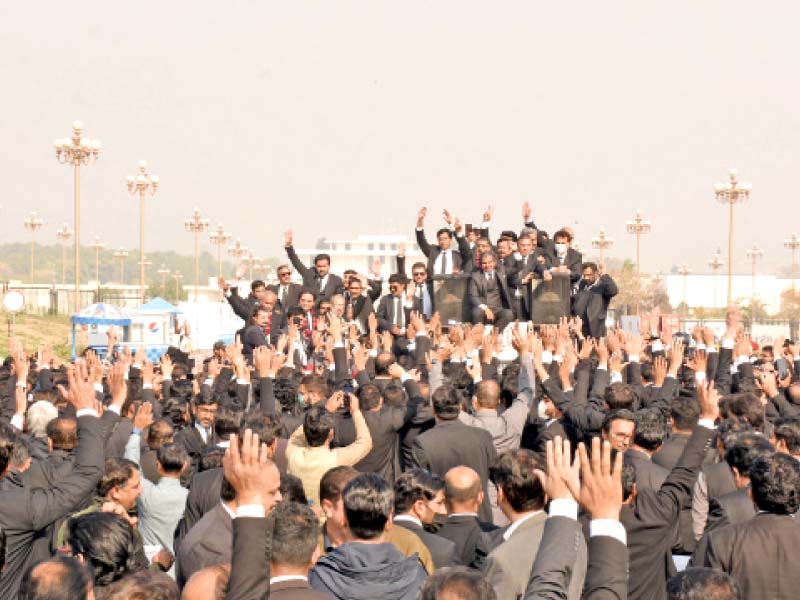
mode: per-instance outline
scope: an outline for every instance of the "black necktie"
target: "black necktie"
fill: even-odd
[[[287,291],[286,286],[282,286],[281,296],[280,300],[281,304],[285,309],[286,307],[287,295]]]

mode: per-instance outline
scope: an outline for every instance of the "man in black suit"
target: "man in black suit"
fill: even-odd
[[[238,285],[230,285],[223,278],[219,283],[219,287],[223,292],[234,313],[246,323],[249,322],[250,317],[254,308],[260,304],[266,289],[264,282],[261,280],[256,280],[251,283],[251,290],[246,298],[242,298],[238,292]]]
[[[636,413],[636,419],[633,442],[630,448],[625,451],[625,460],[633,466],[635,475],[635,483],[638,489],[647,488],[656,491],[661,488],[664,481],[669,474],[668,470],[656,464],[652,460],[653,453],[662,445],[666,432],[666,424],[663,416],[658,410],[646,409]]]
[[[322,253],[314,257],[314,267],[310,268],[303,264],[293,248],[293,238],[292,231],[288,230],[284,236],[285,249],[292,264],[301,276],[303,280],[303,287],[313,291],[317,299],[324,298],[329,300],[335,295],[344,292],[343,282],[340,277],[330,272],[330,255]]]
[[[670,404],[671,424],[671,431],[669,437],[659,449],[651,456],[654,463],[670,470],[674,467],[684,450],[699,415],[699,406],[694,398],[679,397],[672,400]]]
[[[521,320],[532,320],[532,300],[530,283],[534,279],[540,279],[551,280],[552,276],[549,270],[549,255],[544,249],[536,247],[536,238],[526,231],[518,239],[517,243],[518,255],[518,268],[508,280],[518,300],[518,315]]]
[[[258,306],[254,310],[242,337],[243,346],[242,353],[248,361],[252,361],[253,350],[259,347],[268,345],[268,341],[265,333],[270,316],[269,311],[263,306]]]
[[[286,312],[298,304],[299,296],[302,289],[302,285],[291,282],[292,271],[289,265],[284,264],[277,267],[276,271],[279,281],[277,284],[267,286],[267,289],[275,293],[277,298],[278,305]]]
[[[456,556],[460,563],[471,568],[482,569],[490,552],[502,542],[501,530],[488,521],[481,520],[477,512],[486,498],[480,476],[468,466],[457,466],[448,470],[444,477],[445,487],[445,498],[448,515],[444,525],[438,530],[436,534],[454,543]]]
[[[346,303],[344,311],[344,319],[349,322],[355,322],[360,332],[363,334],[369,333],[369,318],[375,311],[369,295],[364,293],[363,284],[359,277],[351,277],[347,283],[347,292],[345,295]]]
[[[53,523],[75,511],[79,504],[93,492],[104,471],[103,428],[95,410],[95,392],[83,362],[75,368],[75,373],[68,371],[69,388],[68,401],[77,414],[77,443],[73,468],[47,488],[33,488],[26,486],[17,478],[8,476],[7,471],[17,434],[10,425],[0,425],[0,471],[4,476],[0,489],[0,527],[6,539],[5,556],[5,566],[0,577],[0,598],[15,598],[27,563],[34,549],[34,538],[43,535],[44,530]],[[123,386],[123,400],[128,390]]]
[[[470,250],[466,241],[462,236],[457,235],[458,250],[452,248],[453,232],[449,227],[442,228],[437,231],[437,246],[431,246],[427,241],[424,231],[424,221],[427,211],[426,207],[419,211],[415,233],[417,242],[421,252],[428,258],[427,270],[430,279],[435,275],[448,275],[464,271],[467,266],[463,263],[468,262],[468,255],[463,252]],[[460,223],[456,224],[457,234],[460,233]]]
[[[204,450],[216,446],[216,441],[213,430],[213,425],[218,406],[216,398],[208,391],[196,395],[191,404],[194,419],[191,425],[177,432],[174,437],[175,442],[183,445],[193,462],[197,463],[202,455]]]
[[[492,518],[491,508],[486,491],[488,486],[489,468],[496,455],[491,435],[488,431],[461,423],[458,419],[460,410],[461,398],[458,390],[449,384],[445,384],[433,392],[432,399],[434,414],[436,423],[434,427],[417,436],[412,443],[412,462],[413,466],[427,470],[437,475],[444,477],[449,470],[460,465],[469,465],[479,474],[483,495],[479,513],[484,521],[491,522]]]
[[[501,333],[507,324],[514,320],[513,305],[513,299],[504,271],[496,269],[496,256],[490,252],[486,252],[481,257],[481,264],[483,271],[472,273],[468,285],[467,294],[472,313],[472,323],[490,323],[497,327]]]
[[[634,475],[630,466],[623,471],[623,480],[625,504],[622,509],[620,520],[627,531],[630,563],[629,596],[631,600],[662,598],[666,595],[666,579],[675,572],[670,549],[674,538],[674,527],[685,498],[690,493],[714,430],[714,422],[719,415],[718,396],[715,390],[699,384],[697,388],[701,412],[700,419],[692,434],[684,453],[659,490],[639,489],[634,486]]]
[[[393,525],[402,527],[416,534],[428,548],[436,568],[455,566],[459,564],[456,554],[456,547],[454,542],[441,536],[427,532],[423,527],[432,525],[436,516],[446,516],[444,482],[442,478],[421,469],[413,469],[399,476],[394,485],[395,497],[395,514],[393,518]]]
[[[572,234],[567,229],[562,229],[557,231],[553,238],[554,242],[550,258],[551,268],[552,272],[568,273],[572,284],[576,283],[581,279],[582,273],[582,254],[570,247],[572,240]]]
[[[787,600],[796,598],[800,587],[800,571],[797,567],[797,549],[800,545],[800,526],[795,518],[800,504],[800,465],[796,459],[783,453],[776,453],[770,456],[763,456],[757,459],[750,468],[750,494],[759,511],[755,517],[742,524],[729,526],[710,533],[704,565],[728,573],[741,584],[743,598],[769,598],[773,600]]]
[[[404,335],[411,318],[411,312],[420,310],[421,308],[418,298],[406,295],[407,280],[404,275],[396,273],[389,276],[389,287],[390,293],[382,297],[376,310],[376,315],[378,322],[378,331],[389,331],[396,339]]]
[[[618,287],[611,277],[606,274],[600,275],[598,267],[593,261],[582,264],[582,278],[578,283],[577,288],[572,298],[572,314],[582,319],[584,336],[599,339],[606,336],[606,320],[608,307],[611,300],[618,292]]]

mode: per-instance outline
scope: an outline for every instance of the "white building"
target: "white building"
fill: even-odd
[[[382,264],[382,276],[385,278],[396,271],[396,258],[400,243],[406,243],[406,274],[410,277],[411,267],[416,262],[426,262],[426,258],[419,249],[415,240],[402,235],[360,235],[354,240],[324,240],[320,248],[310,249],[296,249],[297,254],[304,264],[311,266],[314,257],[322,252],[331,255],[331,271],[340,274],[349,268],[363,274],[370,273],[374,258],[380,259]]]
[[[754,281],[751,275],[733,275],[732,280],[732,297],[734,301],[747,305],[754,294],[765,306],[765,310],[772,315],[780,311],[780,294],[785,290],[791,288],[792,280],[788,278],[780,278],[774,275],[758,274]],[[693,275],[686,275],[686,301],[689,307],[725,308],[727,304],[727,274],[701,274]],[[670,303],[674,308],[684,301],[684,276],[677,274],[669,274],[664,279]]]

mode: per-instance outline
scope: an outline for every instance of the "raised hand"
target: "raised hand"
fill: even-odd
[[[126,400],[128,391],[127,386],[127,382],[125,379],[125,373],[127,369],[124,363],[119,361],[113,364],[108,374],[108,381],[109,389],[112,399],[111,405],[121,407]]]
[[[404,241],[398,243],[398,256],[403,257],[405,256],[406,250],[406,244]]]
[[[531,214],[531,206],[529,202],[525,201],[522,206],[522,215],[524,223],[530,222]]]
[[[557,436],[552,440],[546,440],[546,455],[547,473],[537,469],[533,472],[539,479],[549,500],[566,499],[571,500],[580,498],[580,474],[579,459],[577,455],[571,465],[570,463],[571,449],[569,440]]]
[[[67,365],[67,379],[68,387],[66,390],[60,383],[58,386],[59,391],[75,409],[76,411],[95,408],[95,392],[93,384],[89,381],[85,363],[78,363],[77,365]]]
[[[272,351],[266,346],[260,346],[253,349],[253,364],[259,377],[268,377],[271,373]]]
[[[483,222],[485,223],[490,222],[493,214],[493,208],[491,205],[487,207],[486,211],[484,211],[483,216]]]
[[[171,357],[165,353],[159,358],[161,371],[164,378],[171,378],[173,371],[173,365]]]
[[[443,217],[445,221],[448,225],[452,225],[453,221],[453,217],[449,210],[444,208],[443,213]]]
[[[716,389],[713,381],[697,382],[696,389],[696,396],[701,408],[700,419],[708,419],[715,421],[719,415],[719,402],[720,396]]]
[[[424,220],[426,216],[427,212],[427,207],[423,207],[419,210],[417,218],[417,227],[421,227],[420,228],[424,226]]]
[[[153,412],[152,405],[148,402],[144,402],[139,408],[134,418],[133,424],[135,429],[144,430],[152,424],[153,420]]]
[[[663,356],[656,356],[653,361],[653,373],[654,381],[653,385],[657,388],[661,388],[667,376],[667,359]]]
[[[235,433],[231,435],[229,446],[226,450],[223,459],[223,469],[225,478],[235,490],[237,502],[241,505],[262,505],[268,513],[280,499],[280,494],[274,494],[268,493],[273,482],[274,474],[273,470],[266,468],[270,463],[268,446],[260,442],[258,435],[247,428],[244,433],[240,453],[238,437]]]
[[[287,229],[284,233],[284,245],[285,247],[289,247],[293,245],[293,232],[291,229]]]
[[[623,500],[622,480],[623,452],[617,452],[614,461],[611,460],[611,444],[607,441],[601,442],[600,437],[593,437],[591,459],[588,456],[586,447],[583,443],[579,444],[578,451],[580,461],[581,485],[577,499],[584,509],[590,513],[592,519],[607,519],[618,520]]]

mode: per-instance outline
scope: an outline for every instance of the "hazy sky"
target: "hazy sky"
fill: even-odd
[[[611,255],[632,257],[634,244],[623,225],[639,207],[653,223],[653,233],[643,241],[643,269],[665,269],[684,261],[699,272],[718,245],[726,249],[727,211],[713,200],[713,186],[733,165],[754,188],[751,202],[738,208],[737,270],[747,271],[743,248],[755,242],[765,249],[764,269],[789,263],[782,241],[792,229],[799,229],[796,153],[800,132],[799,37],[800,2],[708,1],[550,2],[390,1],[162,1],[0,2],[0,35],[2,224],[5,241],[28,240],[21,221],[33,209],[47,221],[41,239],[54,242],[57,225],[72,220],[72,172],[55,161],[52,140],[69,135],[72,120],[83,119],[87,134],[104,142],[102,159],[83,173],[83,242],[98,234],[106,244],[131,248],[138,244],[138,208],[123,184],[143,158],[161,178],[162,190],[148,203],[146,248],[190,252],[193,244],[181,224],[195,206],[263,256],[281,254],[283,228],[293,226],[298,245],[307,246],[323,235],[340,238],[381,231],[411,233],[419,205],[429,206],[429,228],[440,225],[440,208],[449,207],[467,221],[475,220],[487,204],[495,205],[497,226],[519,227],[520,202],[531,200],[536,221],[552,231],[562,224],[573,225],[584,247],[602,225],[617,242]]]

